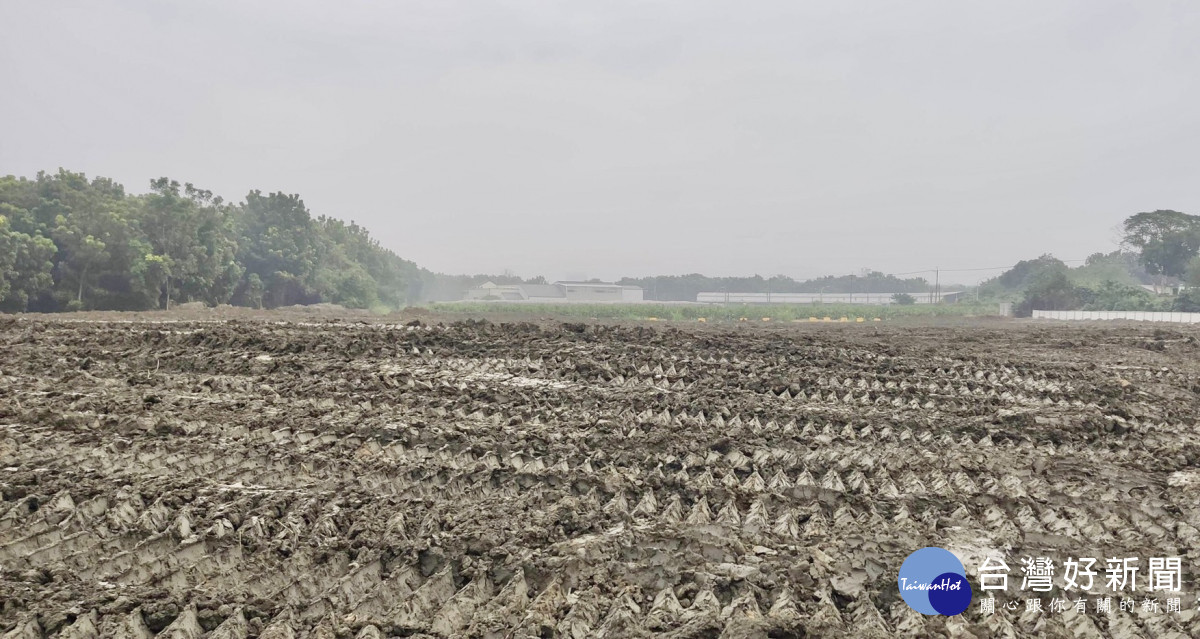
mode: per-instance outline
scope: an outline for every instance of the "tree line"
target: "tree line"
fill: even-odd
[[[1027,316],[1034,310],[1135,310],[1200,312],[1200,216],[1169,210],[1135,213],[1122,224],[1122,250],[1090,255],[1082,266],[1073,268],[1050,255],[1020,262],[1011,269],[981,285],[981,294],[986,297],[1016,296],[1018,315]],[[1151,285],[1163,295],[1145,289]]]
[[[35,178],[0,177],[0,311],[148,310],[180,303],[229,304],[261,308],[328,302],[354,308],[392,309],[425,301],[461,299],[468,289],[489,280],[501,284],[546,283],[543,277],[526,279],[513,275],[447,275],[430,272],[382,247],[364,227],[327,216],[313,216],[298,195],[252,191],[239,203],[228,202],[207,190],[166,178],[151,180],[148,194],[130,194],[114,180],[61,170],[56,173],[39,172]],[[1200,310],[1200,217],[1168,209],[1134,214],[1124,221],[1122,250],[1092,255],[1082,267],[1072,268],[1049,255],[1023,262],[980,286],[979,298],[1015,299],[1019,313],[1040,309]],[[920,277],[902,278],[873,270],[857,275],[832,276],[802,281],[785,276],[713,277],[696,274],[620,279],[619,284],[641,286],[649,300],[694,301],[699,292],[850,293],[895,293],[898,299],[931,290],[931,283]],[[1154,296],[1139,285],[1149,281],[1178,293],[1170,298]]]
[[[60,169],[57,173],[40,172],[35,178],[0,177],[0,311],[146,310],[184,302],[269,307],[326,302],[359,308],[383,307],[396,308],[408,303],[433,276],[384,248],[361,226],[325,216],[313,216],[298,195],[251,191],[241,203],[230,203],[204,189],[165,178],[151,180],[149,193],[134,196],[113,180]]]

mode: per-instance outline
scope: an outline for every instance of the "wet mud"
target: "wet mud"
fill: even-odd
[[[376,324],[363,322],[64,321],[29,317],[0,324],[0,634],[5,639],[245,639],[432,637],[1105,637],[1197,636],[1195,564],[1200,557],[1200,347],[1195,329],[1048,326],[932,327],[679,327],[543,323]],[[1183,611],[1109,614],[970,609],[958,618],[925,617],[907,608],[896,591],[897,568],[910,551],[935,544],[963,556],[972,584],[984,555],[1005,556],[1013,569],[1007,598],[1019,598],[1020,556],[1183,558]]]

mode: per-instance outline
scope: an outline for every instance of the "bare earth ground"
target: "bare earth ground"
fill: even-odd
[[[1122,637],[1198,636],[1196,563],[1200,556],[1199,471],[1200,329],[953,322],[946,325],[730,326],[471,322],[409,326],[354,315],[334,321],[297,314],[214,321],[204,312],[190,315],[28,317],[0,320],[0,631],[8,638],[379,638],[388,636],[589,637],[995,636]],[[1026,612],[1018,568],[1024,555],[1110,557],[1183,557],[1183,612]],[[984,616],[975,604],[960,618],[923,617],[898,599],[896,572],[908,553],[932,544],[964,557],[973,586],[984,554],[1005,556],[1014,574],[998,601],[1021,599],[1021,609]]]

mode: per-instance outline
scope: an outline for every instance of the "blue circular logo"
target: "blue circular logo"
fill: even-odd
[[[937,547],[925,547],[910,554],[902,564],[899,573],[898,584],[902,598],[909,607],[921,614],[954,616],[962,613],[969,607],[973,593],[960,560],[947,550]]]

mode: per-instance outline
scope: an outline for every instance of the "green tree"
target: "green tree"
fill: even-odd
[[[1182,312],[1200,312],[1200,289],[1192,288],[1181,292],[1175,299],[1172,306],[1172,310]]]
[[[1091,298],[1084,307],[1087,310],[1111,311],[1150,310],[1155,307],[1153,295],[1142,288],[1110,280],[1102,283],[1099,287],[1091,289]]]
[[[247,272],[258,274],[266,286],[264,297],[274,306],[320,301],[312,286],[322,248],[311,215],[298,195],[274,193],[264,196],[259,190],[249,192],[241,211],[239,233],[244,241],[239,247],[239,257]]]
[[[170,258],[165,268],[158,271],[165,274],[162,285],[165,307],[169,307],[174,290],[183,301],[202,300],[214,305],[228,301],[242,274],[242,269],[235,261],[237,244],[234,237],[232,212],[219,197],[214,197],[210,191],[199,189],[190,184],[182,185],[166,177],[151,181],[151,193],[144,197],[140,213],[141,224],[154,255]]]
[[[169,291],[169,282],[171,281],[173,261],[169,256],[147,253],[135,267],[134,272],[143,284],[143,288],[148,292],[153,290],[154,305],[157,305],[157,300],[163,290]]]
[[[1200,254],[1190,260],[1185,270],[1184,279],[1184,285],[1188,288],[1196,287],[1200,289]]]
[[[60,215],[54,231],[55,240],[65,254],[61,262],[77,284],[75,299],[78,306],[82,306],[84,289],[89,280],[89,275],[94,277],[96,269],[109,257],[106,242],[88,233],[72,220]]]
[[[1006,289],[1022,291],[1026,289],[1045,272],[1066,272],[1067,268],[1065,263],[1049,254],[1045,254],[1033,260],[1021,260],[1015,266],[994,279],[995,283]]]
[[[435,275],[385,249],[361,226],[326,217],[314,220],[298,195],[250,193],[244,203],[233,207],[206,190],[165,178],[153,180],[148,195],[129,195],[114,181],[59,169],[56,173],[39,172],[35,178],[0,177],[0,310],[141,309],[167,305],[174,301],[203,300],[213,305],[231,301],[258,306],[332,301],[354,307],[395,307],[476,278]]]
[[[265,288],[263,281],[257,273],[250,273],[247,278],[245,293],[247,301],[255,308],[261,309]]]
[[[85,175],[60,169],[56,174],[40,172],[35,180],[7,178],[0,180],[0,207],[12,214],[13,230],[35,237],[52,240],[57,249],[53,259],[53,288],[25,301],[32,310],[59,310],[70,302],[76,307],[88,306],[98,308],[141,308],[145,301],[133,280],[132,265],[143,253],[136,222],[129,214],[131,201],[121,186],[106,178],[87,179]]]
[[[1190,260],[1200,252],[1200,217],[1171,210],[1158,210],[1151,212],[1138,213],[1126,219],[1123,226],[1124,232],[1123,240],[1127,245],[1137,249],[1140,260],[1150,274],[1157,275],[1161,286],[1163,276],[1182,276]]]
[[[350,307],[369,308],[381,303],[390,308],[398,308],[403,302],[407,282],[403,274],[391,261],[394,256],[380,246],[365,229],[353,222],[347,224],[339,220],[323,216],[316,220],[323,242],[318,278],[318,285],[323,298]]]
[[[1101,253],[1095,253],[1089,256],[1083,265],[1071,269],[1069,275],[1073,283],[1080,286],[1096,289],[1110,281],[1120,284],[1135,286],[1141,283],[1146,273],[1140,262],[1140,255],[1132,253],[1116,251],[1107,254]]]
[[[1172,310],[1187,312],[1200,312],[1200,256],[1191,258],[1187,266],[1182,289],[1174,301]]]
[[[1026,317],[1030,316],[1033,310],[1072,310],[1080,308],[1084,301],[1080,291],[1070,282],[1065,265],[1060,267],[1050,266],[1042,269],[1032,276],[1024,291],[1022,299],[1015,310],[1018,315]]]
[[[50,239],[13,231],[6,216],[0,215],[0,310],[11,312],[27,311],[30,301],[53,286],[53,258],[58,249]]]

